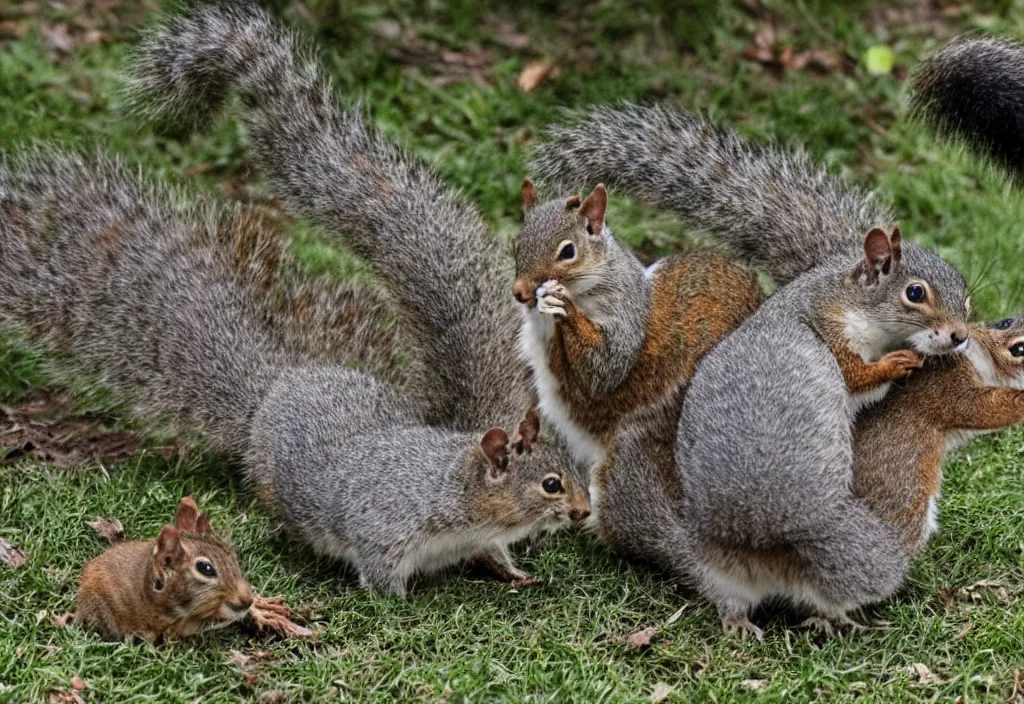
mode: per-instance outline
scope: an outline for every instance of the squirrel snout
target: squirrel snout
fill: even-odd
[[[518,279],[514,282],[513,291],[514,296],[518,302],[525,304],[530,303],[534,298],[536,287],[529,281],[525,279]]]
[[[583,508],[574,508],[569,511],[569,516],[572,521],[576,522],[581,521],[587,518],[591,513],[589,509]]]

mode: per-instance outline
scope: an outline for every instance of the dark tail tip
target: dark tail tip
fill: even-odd
[[[911,106],[913,115],[930,126],[944,138],[962,143],[977,154],[1003,168],[1016,185],[1024,187],[1024,45],[1007,38],[968,35],[954,40],[933,56],[922,62],[915,72],[911,84]]]

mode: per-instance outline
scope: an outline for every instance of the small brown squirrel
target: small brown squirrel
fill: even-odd
[[[192,497],[184,497],[179,504],[173,525],[165,525],[155,540],[116,543],[98,557],[89,562],[83,571],[76,601],[75,622],[96,628],[105,638],[118,639],[137,636],[153,644],[190,635],[209,628],[226,625],[244,618],[254,603],[254,595],[239,565],[235,551],[213,532],[208,516],[201,513]]]
[[[751,314],[761,301],[762,292],[753,273],[708,249],[668,256],[645,268],[630,250],[618,243],[604,219],[608,201],[605,187],[599,184],[585,200],[576,195],[541,203],[531,180],[522,185],[524,224],[516,242],[515,298],[525,306],[519,349],[533,370],[540,410],[562,433],[578,460],[599,465],[613,439],[620,420],[632,411],[675,395],[675,391],[692,376],[698,360],[709,348]]]
[[[1024,422],[1024,356],[1024,316],[1003,319],[988,327],[975,326],[967,354],[942,357],[932,360],[877,404],[859,414],[854,437],[854,490],[896,533],[909,556],[919,551],[937,528],[937,503],[942,480],[942,469],[947,453],[977,435]]]

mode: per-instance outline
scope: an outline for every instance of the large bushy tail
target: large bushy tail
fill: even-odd
[[[241,94],[244,118],[250,129],[253,148],[276,189],[290,208],[317,221],[368,262],[391,293],[402,316],[403,333],[423,357],[427,395],[433,402],[430,419],[456,427],[475,428],[509,424],[519,418],[528,399],[524,365],[516,358],[514,340],[518,320],[510,288],[513,278],[511,258],[488,232],[479,215],[429,169],[367,126],[355,109],[343,110],[320,63],[294,36],[252,5],[235,2],[196,8],[190,16],[171,18],[155,29],[141,45],[129,83],[129,99],[141,111],[186,124],[200,125],[222,107],[232,87]]]
[[[138,174],[107,158],[88,160],[56,153],[34,152],[0,161],[0,323],[18,326],[54,352],[60,370],[87,375],[132,403],[142,417],[181,422],[200,431],[218,451],[240,454],[246,450],[251,420],[283,366],[348,354],[335,343],[303,344],[302,319],[285,305],[301,297],[301,289],[271,274],[282,250],[280,239],[256,211],[187,203],[169,188],[146,184]],[[365,354],[383,365],[394,341],[387,328],[375,329],[353,314],[351,347],[380,344],[380,351]],[[334,302],[354,304],[357,293],[340,291]],[[377,300],[370,297],[368,315],[376,315]]]
[[[843,184],[841,180],[811,162],[805,152],[750,142],[733,131],[716,126],[684,110],[629,106],[592,108],[573,125],[551,127],[533,163],[541,178],[564,188],[600,182],[679,214],[687,225],[706,232],[732,247],[737,255],[763,270],[781,285],[836,254],[858,252],[868,229],[891,225],[892,215],[868,194]]]
[[[1011,39],[968,35],[952,41],[936,54],[922,62],[914,73],[911,88],[911,104],[913,113],[929,124],[945,137],[961,142],[1006,170],[1017,185],[1024,185],[1024,45]]]

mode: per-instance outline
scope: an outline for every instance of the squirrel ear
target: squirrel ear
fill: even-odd
[[[581,207],[581,199],[579,195],[572,195],[567,198],[565,202],[565,207],[566,211],[574,210]]]
[[[175,525],[180,532],[192,533],[196,533],[197,522],[200,516],[200,512],[194,499],[190,496],[186,496],[180,502],[176,512],[175,521]]]
[[[180,561],[184,551],[181,544],[181,535],[179,529],[171,525],[165,525],[156,540],[153,550],[153,566],[158,573]]]
[[[589,222],[592,235],[600,235],[603,227],[607,205],[607,192],[604,184],[598,184],[593,191],[582,204],[581,213]]]
[[[212,526],[209,518],[207,514],[201,514],[197,520],[195,533],[198,535],[208,536],[213,534]]]
[[[892,241],[889,235],[879,228],[873,228],[866,236],[864,245],[867,283],[872,284],[877,281],[879,274],[888,274],[893,264],[899,262],[901,251],[901,238],[898,228],[894,229]]]
[[[520,424],[517,436],[513,444],[517,452],[521,453],[526,452],[530,452],[535,441],[539,434],[540,428],[540,418],[539,414],[535,408],[531,408],[527,413],[524,420]]]
[[[524,214],[530,211],[537,205],[539,198],[536,190],[531,180],[527,178],[523,181],[521,189],[522,201],[522,205]]]
[[[503,429],[495,427],[487,431],[481,441],[480,445],[489,463],[492,476],[496,476],[506,470],[508,465],[508,437]]]

